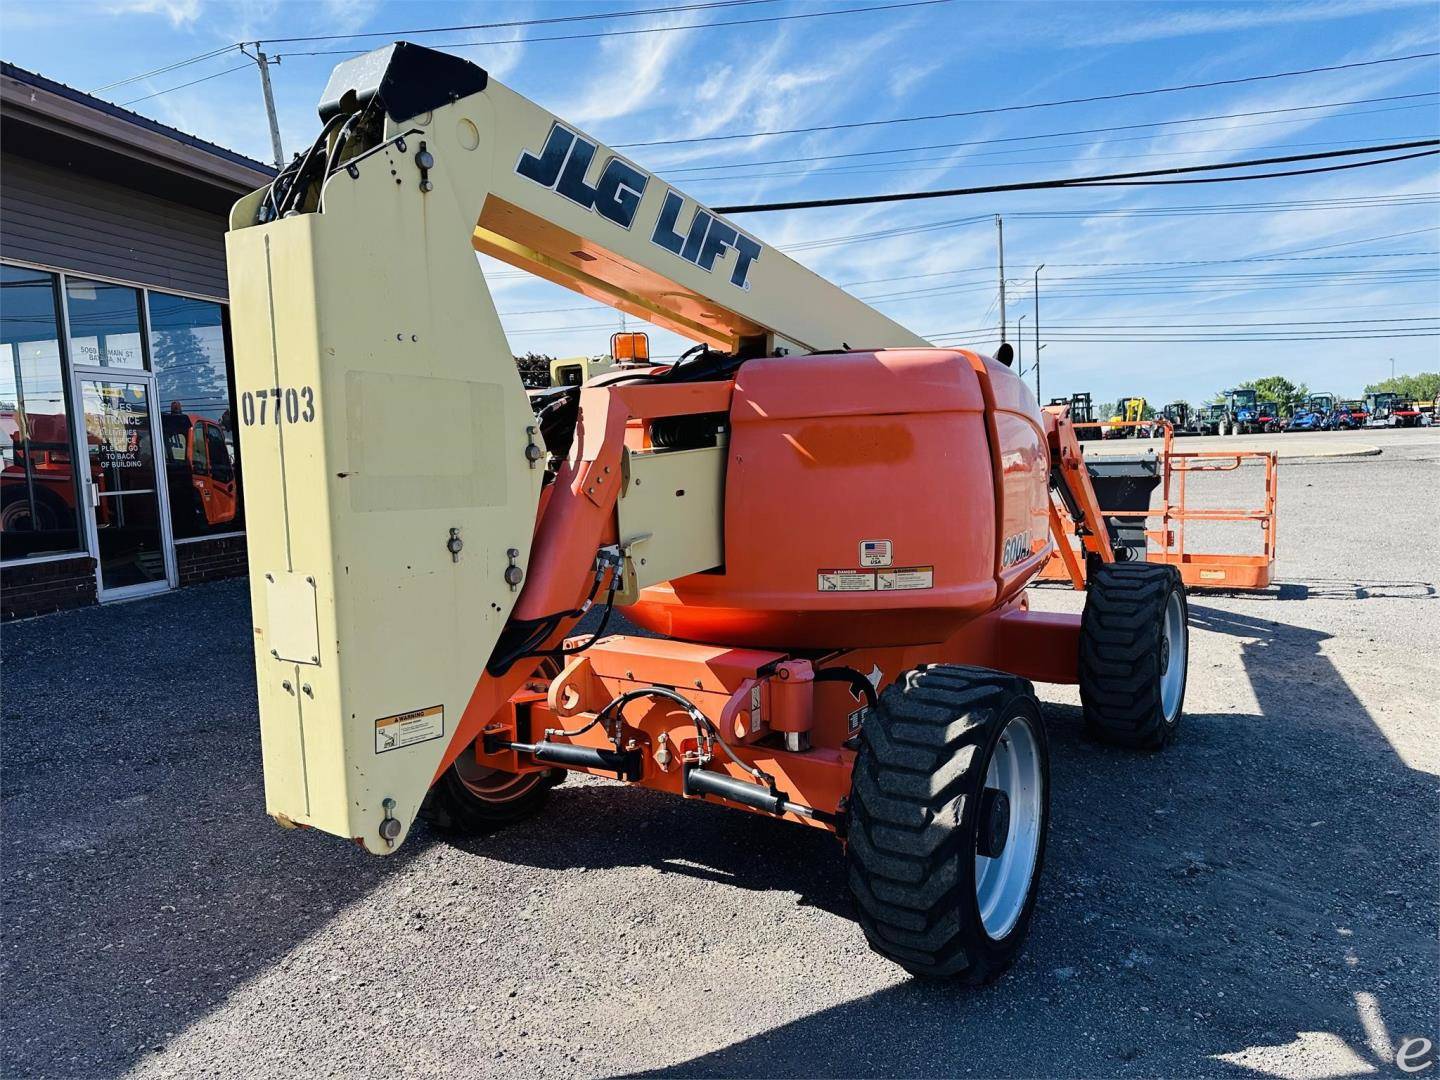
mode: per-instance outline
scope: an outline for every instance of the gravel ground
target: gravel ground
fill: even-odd
[[[4,1076],[800,1076],[1328,1076],[1391,1072],[1404,1036],[1436,1036],[1440,808],[1435,696],[1440,645],[1435,498],[1440,441],[1425,432],[1365,433],[1383,455],[1283,465],[1280,585],[1263,595],[1194,596],[1189,713],[1178,742],[1158,757],[1122,752],[1083,741],[1072,689],[1043,688],[1053,747],[1053,831],[1032,938],[1015,970],[980,992],[919,984],[869,952],[850,917],[837,845],[821,833],[599,781],[569,781],[538,819],[487,841],[450,845],[420,831],[395,858],[377,860],[330,836],[281,831],[264,816],[245,590],[234,582],[4,627]],[[1053,587],[1034,590],[1035,606],[1074,610],[1076,595]]]

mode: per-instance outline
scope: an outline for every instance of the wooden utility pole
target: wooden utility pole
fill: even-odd
[[[259,47],[260,42],[255,42],[255,53],[245,52],[257,63],[260,73],[263,94],[272,143],[275,167],[278,171],[284,168],[285,162],[269,71],[269,66],[280,64],[280,57],[269,58]]]

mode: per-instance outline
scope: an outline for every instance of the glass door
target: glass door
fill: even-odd
[[[84,455],[88,460],[82,479],[90,520],[100,599],[109,600],[167,590],[173,578],[168,523],[158,478],[155,431],[150,378],[143,376],[103,375],[76,373],[77,395],[83,418]]]

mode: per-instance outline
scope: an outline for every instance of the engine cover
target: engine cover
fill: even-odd
[[[1037,402],[1010,369],[964,350],[900,349],[751,360],[739,370],[733,401],[725,482],[724,567],[644,590],[627,615],[640,626],[680,639],[793,650],[916,644],[944,640],[964,623],[1010,599],[1048,558],[1048,452]]]

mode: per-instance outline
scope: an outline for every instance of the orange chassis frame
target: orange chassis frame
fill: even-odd
[[[537,743],[570,748],[560,767],[623,779],[658,790],[781,817],[841,834],[856,753],[854,739],[869,696],[824,671],[845,667],[863,674],[877,690],[913,666],[937,662],[989,666],[1041,682],[1077,683],[1080,616],[1030,611],[1023,588],[1011,600],[967,623],[944,642],[914,646],[890,646],[798,655],[772,650],[711,645],[613,634],[572,657],[554,679],[538,675],[534,659],[480,680],[439,770],[444,771],[459,753],[473,753],[480,765],[520,774],[556,768],[555,759],[538,760],[533,749]],[[581,389],[577,447],[542,497],[530,573],[515,614],[521,619],[574,608],[591,583],[596,549],[616,542],[615,507],[623,446],[646,444],[648,422],[661,417],[728,410],[733,382],[605,385],[603,379]],[[1065,484],[1085,523],[1077,539],[1082,551],[1105,561],[1114,559],[1095,494],[1068,416],[1041,412],[1052,461],[1052,483]],[[687,791],[685,775],[708,740],[686,708],[666,697],[642,697],[617,708],[610,720],[596,720],[624,692],[653,688],[682,695],[718,730],[734,758],[710,741],[706,772],[752,784],[759,769],[783,800],[764,810],[723,797]],[[1046,539],[1022,563],[1002,569],[1005,580],[1037,574],[1056,550]],[[578,764],[577,752],[603,751],[615,768]],[[559,628],[544,648],[566,644],[576,619]],[[1051,529],[1061,533],[1052,490]],[[1002,572],[997,538],[995,572],[998,590]]]
[[[1147,561],[1177,566],[1187,588],[1258,590],[1267,588],[1272,580],[1276,552],[1277,454],[1272,451],[1175,451],[1172,425],[1162,420],[1114,421],[1074,424],[1074,428],[1164,427],[1161,460],[1160,504],[1147,510],[1100,510],[1100,516],[1159,519],[1159,526],[1145,530],[1148,543]],[[1187,505],[1187,477],[1192,473],[1235,471],[1247,460],[1264,464],[1264,492],[1261,506],[1253,508],[1193,508]],[[1250,554],[1227,554],[1189,551],[1186,542],[1186,522],[1257,522],[1261,531],[1261,551]],[[1085,588],[1085,560],[1067,538],[1075,533],[1064,507],[1052,504],[1051,525],[1057,548],[1039,577],[1045,581],[1070,581],[1077,591]]]

